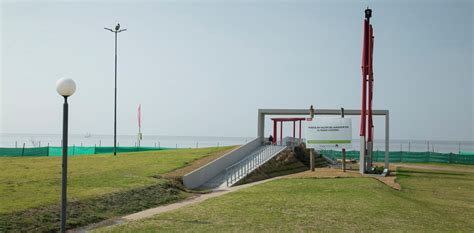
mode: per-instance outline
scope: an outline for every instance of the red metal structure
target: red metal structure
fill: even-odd
[[[372,109],[373,95],[373,49],[374,43],[373,28],[370,23],[370,19],[372,15],[372,10],[368,8],[365,11],[363,39],[362,64],[362,96],[361,117],[360,136],[364,143],[363,145],[365,148],[360,150],[365,152],[366,155],[368,153],[364,149],[370,150],[369,155],[372,155],[373,131]],[[368,158],[367,163],[371,165],[371,158]]]
[[[301,144],[301,127],[302,129],[301,122],[307,119],[305,118],[272,118],[273,124],[273,144],[276,144],[277,140],[277,122],[280,122],[280,142],[284,141],[283,140],[283,122],[293,122],[293,138],[297,137],[296,136],[296,121],[299,121],[299,141]]]

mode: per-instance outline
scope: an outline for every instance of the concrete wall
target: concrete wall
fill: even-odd
[[[234,150],[203,166],[187,174],[183,177],[183,181],[184,185],[188,188],[196,188],[202,185],[206,182],[225,170],[226,168],[239,161],[250,154],[254,150],[261,146],[261,139],[257,138],[239,147]]]

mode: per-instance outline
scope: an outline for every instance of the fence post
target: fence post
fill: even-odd
[[[15,141],[15,148],[17,148],[17,141]]]
[[[401,143],[400,145],[400,162],[404,161],[403,160],[403,147]]]
[[[41,147],[41,141],[39,141],[38,147]]]
[[[23,143],[22,156],[24,156],[25,147],[25,143]]]
[[[73,151],[72,155],[75,155],[75,144],[73,144]]]
[[[99,140],[99,147],[101,147],[101,140]]]
[[[428,144],[428,156],[427,154],[428,158],[427,162],[429,162],[430,158],[430,148],[429,141],[427,142]]]
[[[342,168],[343,172],[346,172],[346,149],[344,148],[342,148]]]
[[[458,149],[458,154],[461,154],[461,142],[459,142]]]

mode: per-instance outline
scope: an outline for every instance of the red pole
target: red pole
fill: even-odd
[[[280,145],[283,145],[282,135],[283,127],[283,121],[279,121],[281,122],[280,129]]]
[[[276,120],[273,120],[273,142],[271,143],[276,144],[277,132],[277,124]]]
[[[372,68],[373,40],[373,32],[372,25],[369,25],[369,29],[368,40],[369,41],[367,50],[368,60],[368,113],[368,137],[367,141],[372,143],[373,136],[372,129],[373,125],[372,118],[372,109],[373,87],[373,72]]]
[[[295,124],[296,124],[294,120],[293,122],[293,138],[295,138],[295,127],[296,129]]]
[[[362,65],[362,96],[361,117],[360,136],[365,136],[366,134],[366,101],[367,103],[366,96],[367,96],[366,91],[367,87],[366,86],[367,64],[367,46],[368,42],[367,40],[368,24],[367,20],[364,20],[363,46]]]
[[[301,135],[301,119],[299,122],[299,142],[301,145],[301,138],[302,140]]]

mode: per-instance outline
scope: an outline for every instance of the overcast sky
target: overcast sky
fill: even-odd
[[[363,11],[368,4],[372,8],[375,39],[374,64],[375,82],[374,109],[390,109],[391,127],[391,139],[474,140],[473,13],[473,1],[445,1],[298,1],[4,1],[1,5],[1,82],[0,133],[61,133],[62,100],[55,91],[55,81],[62,77],[73,78],[77,84],[77,93],[70,98],[70,133],[113,134],[113,115],[114,35],[102,27],[114,27],[118,21],[127,31],[119,34],[118,83],[118,133],[133,135],[137,130],[137,105],[142,104],[142,122],[144,135],[245,136],[257,136],[257,108],[307,108],[312,104],[317,108],[334,108],[359,109],[361,90],[361,56]],[[377,120],[375,138],[383,138],[382,121]],[[358,119],[353,119],[354,135],[358,132]]]

